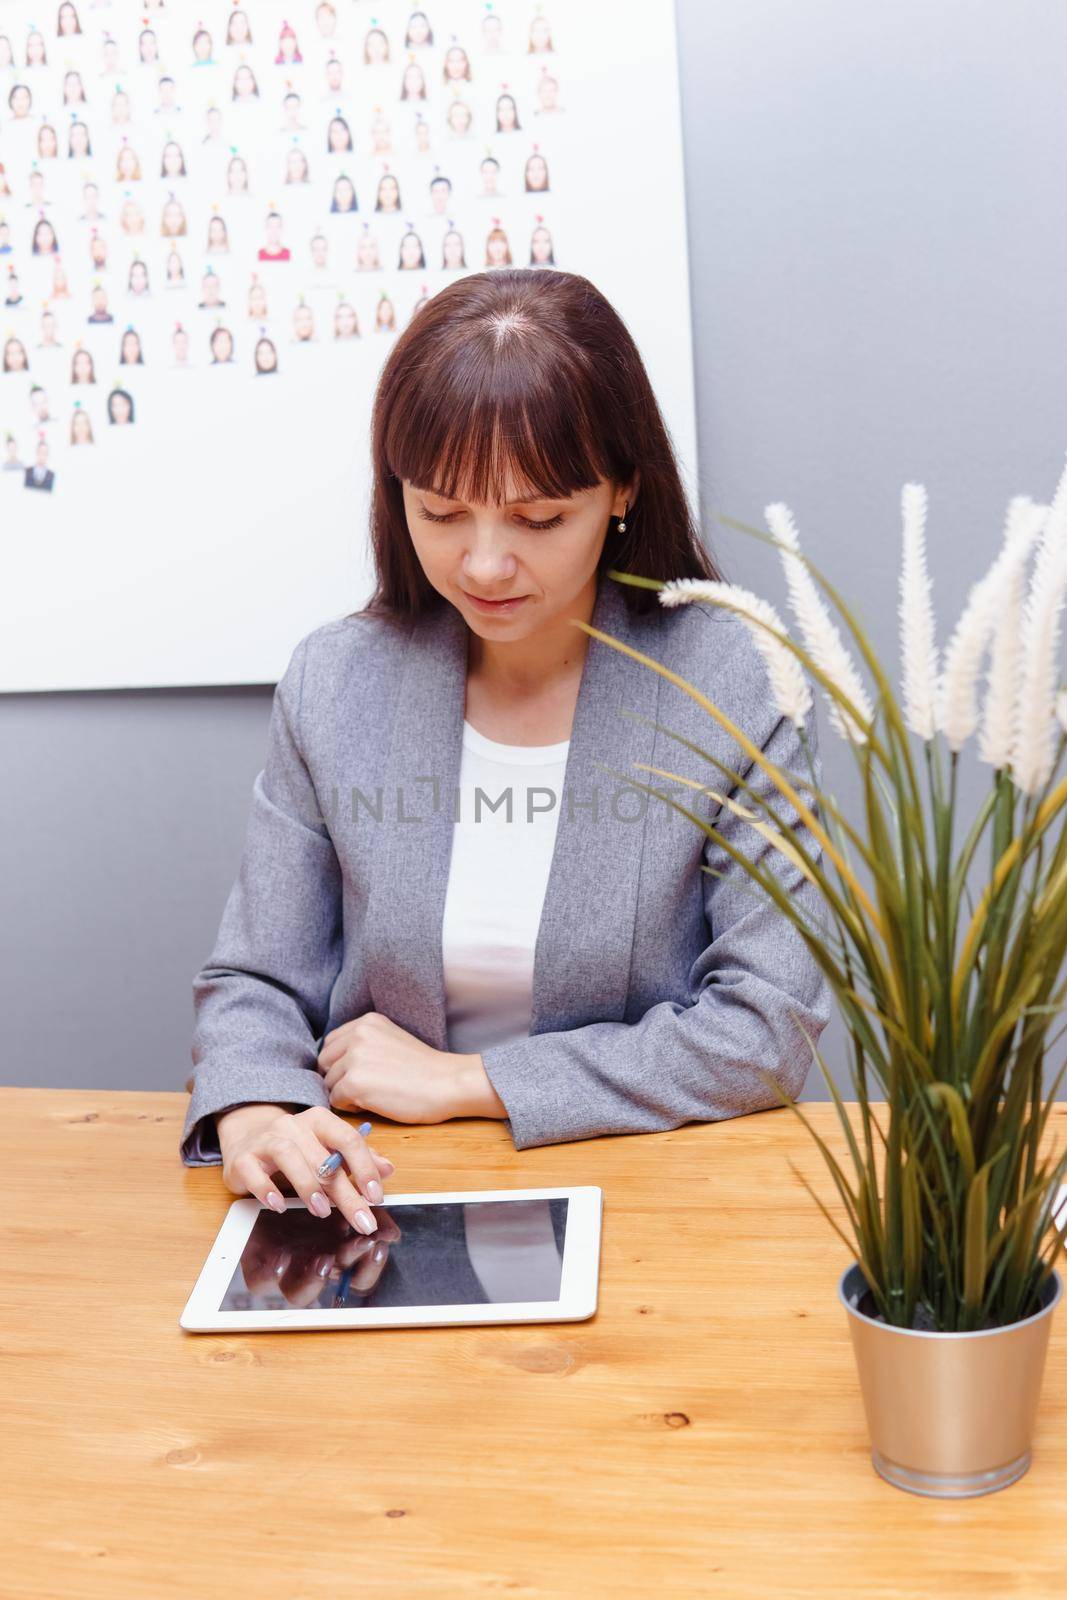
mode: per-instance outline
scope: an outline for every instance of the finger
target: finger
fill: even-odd
[[[395,1164],[388,1158],[368,1145],[368,1149],[381,1170],[386,1177],[395,1171]]]
[[[298,1270],[291,1269],[281,1280],[280,1288],[287,1301],[294,1306],[304,1308],[313,1303],[320,1297],[327,1286],[334,1263],[334,1251],[328,1249],[315,1253],[301,1262]]]
[[[371,1204],[381,1204],[384,1198],[378,1166],[363,1136],[344,1119],[326,1108],[316,1108],[317,1114],[311,1124],[315,1134],[326,1147],[325,1155],[334,1150],[341,1152],[344,1164],[354,1183]]]
[[[325,1071],[343,1056],[347,1047],[347,1035],[341,1036],[339,1032],[333,1035],[328,1036],[317,1058],[320,1070]]]
[[[331,1064],[320,1066],[327,1089],[332,1089],[344,1075],[347,1070],[347,1059],[346,1052],[342,1050],[333,1060]]]
[[[258,1199],[264,1205],[277,1212],[285,1212],[286,1206],[273,1181],[272,1171],[264,1160],[253,1151],[245,1151],[236,1155],[230,1163],[230,1171],[244,1186],[248,1193]]]
[[[274,1162],[273,1170],[281,1170],[292,1184],[295,1192],[300,1196],[313,1214],[321,1218],[330,1215],[331,1206],[322,1184],[295,1134],[265,1131],[262,1159],[265,1163]],[[301,1126],[294,1117],[291,1125],[295,1130]]]
[[[343,1168],[321,1179],[323,1187],[334,1204],[350,1225],[363,1236],[376,1232],[377,1224],[373,1204],[357,1190]]]
[[[355,1268],[350,1281],[351,1286],[356,1292],[366,1295],[377,1283],[388,1262],[389,1248],[387,1243],[379,1239],[367,1241],[369,1248]]]

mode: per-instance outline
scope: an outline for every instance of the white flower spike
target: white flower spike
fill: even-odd
[[[779,713],[790,718],[801,729],[812,704],[811,690],[800,659],[787,647],[777,641],[760,623],[765,623],[783,637],[788,637],[780,616],[772,605],[750,591],[726,582],[689,578],[669,581],[658,592],[661,605],[670,607],[702,600],[734,611],[746,625],[767,667],[773,697]]]
[[[848,698],[865,724],[873,720],[873,707],[849,651],[844,644],[809,571],[800,556],[799,540],[790,510],[785,504],[777,503],[764,508],[769,530],[785,548],[780,551],[792,606],[802,632],[806,649],[813,662],[844,696]],[[858,744],[867,743],[867,729],[841,708],[831,695],[827,694],[830,723],[843,737]]]
[[[927,494],[923,485],[912,483],[904,486],[902,494],[903,549],[899,605],[901,656],[903,667],[903,712],[906,726],[924,740],[932,739],[936,731],[936,704],[938,664],[931,586],[926,560],[925,527],[927,511]]]

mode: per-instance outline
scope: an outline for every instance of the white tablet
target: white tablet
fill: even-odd
[[[378,1224],[375,1234],[363,1236],[334,1208],[325,1220],[308,1211],[302,1199],[287,1197],[285,1213],[275,1213],[251,1196],[233,1201],[179,1320],[183,1329],[203,1332],[361,1328],[583,1320],[594,1315],[597,1305],[602,1198],[599,1186],[577,1187],[434,1193],[389,1194],[382,1205],[371,1208]]]

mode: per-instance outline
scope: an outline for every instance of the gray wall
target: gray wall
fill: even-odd
[[[883,650],[894,650],[899,486],[916,477],[931,491],[930,550],[943,629],[997,546],[1004,507],[1013,492],[1050,496],[1067,446],[1067,96],[1067,9],[1057,0],[907,0],[857,6],[850,0],[678,0],[704,521],[727,575],[781,601],[777,568],[768,549],[713,523],[716,511],[759,523],[764,504],[782,498],[793,507],[806,548],[862,608]],[[188,1073],[192,976],[209,953],[240,850],[252,781],[264,754],[271,690],[255,688],[0,696],[4,780],[0,794],[0,1077],[7,1083],[180,1089]],[[827,775],[843,800],[851,793],[851,763],[822,716]],[[836,1021],[824,1039],[838,1081],[847,1085],[843,1037]],[[825,1097],[814,1067],[807,1097]]]

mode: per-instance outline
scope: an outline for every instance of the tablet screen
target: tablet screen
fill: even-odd
[[[508,1200],[386,1204],[370,1208],[379,1226],[373,1235],[360,1235],[335,1208],[325,1220],[296,1205],[281,1215],[265,1208],[259,1212],[219,1310],[326,1310],[362,1307],[411,1307],[559,1301],[569,1199],[565,1196]]]

